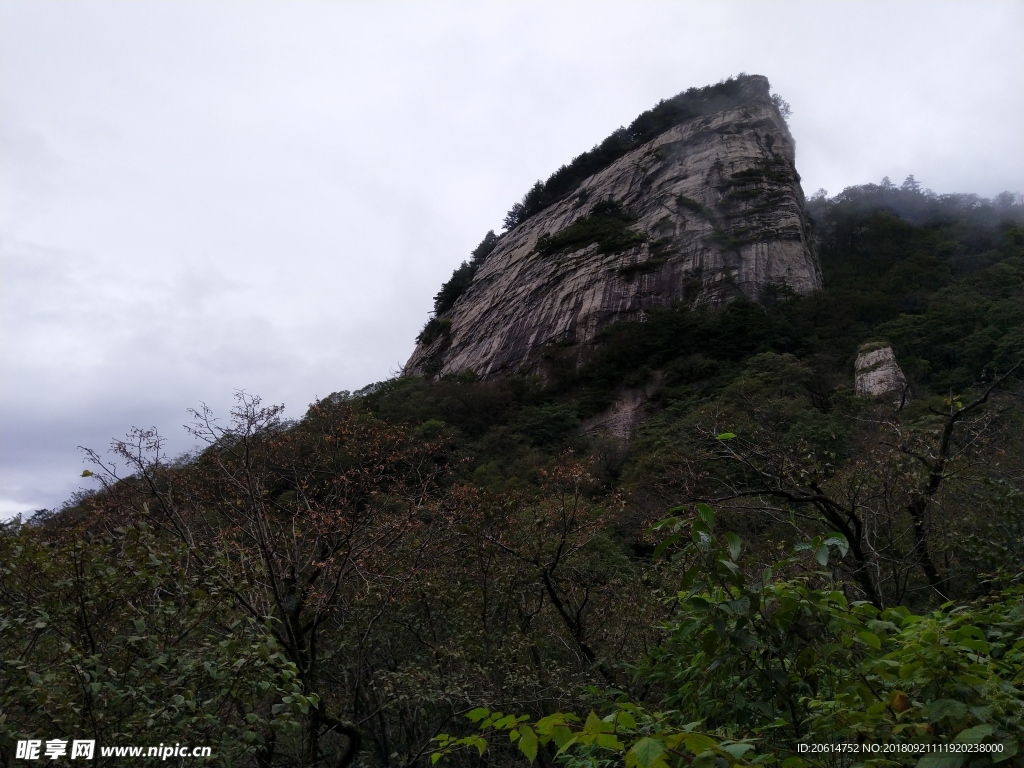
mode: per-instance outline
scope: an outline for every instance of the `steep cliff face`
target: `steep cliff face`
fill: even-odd
[[[584,358],[602,329],[619,318],[643,319],[643,309],[686,301],[717,304],[741,295],[758,302],[783,290],[806,293],[821,287],[821,278],[794,160],[794,141],[770,96],[768,80],[759,76],[744,76],[738,84],[738,96],[726,108],[681,121],[584,180],[576,189],[505,233],[452,308],[441,318],[434,338],[419,344],[404,369],[407,375],[441,375],[471,370],[484,377],[538,370],[545,350],[560,348],[561,357]]]

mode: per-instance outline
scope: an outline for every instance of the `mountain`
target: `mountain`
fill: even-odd
[[[509,215],[510,229],[499,238],[485,241],[474,260],[453,277],[453,284],[472,269],[469,281],[452,303],[450,284],[438,295],[437,310],[405,367],[405,375],[441,375],[472,371],[485,378],[537,370],[545,350],[557,345],[578,362],[587,359],[600,332],[616,320],[643,318],[646,310],[684,301],[715,306],[740,296],[756,302],[781,291],[805,294],[823,286],[795,161],[794,142],[765,76],[745,75],[708,88],[691,90],[659,105],[533,189]]]
[[[139,429],[112,445],[113,457],[87,450],[96,492],[79,494],[60,510],[0,525],[0,767],[95,739],[97,765],[114,765],[113,744],[202,744],[220,764],[262,768],[574,765],[830,765],[835,753],[804,752],[806,744],[891,745],[884,757],[894,766],[958,765],[969,746],[971,768],[1019,764],[1024,750],[1024,208],[1021,195],[934,194],[914,179],[856,186],[802,200],[782,103],[759,77],[740,77],[668,99],[533,187],[442,288],[407,374],[317,401],[297,420],[241,391],[226,420],[200,406],[189,430],[205,449],[171,461],[155,428]]]

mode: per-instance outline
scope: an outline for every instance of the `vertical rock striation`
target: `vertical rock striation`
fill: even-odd
[[[594,346],[598,332],[616,319],[641,317],[644,309],[686,301],[717,304],[742,296],[755,301],[786,291],[808,293],[821,287],[821,277],[794,159],[794,144],[786,124],[770,96],[766,77],[742,76],[732,103],[677,123],[582,181],[574,190],[505,233],[439,326],[443,331],[417,347],[404,369],[406,375],[441,375],[471,370],[486,378],[538,370],[543,351],[553,345],[566,348],[577,362]]]
[[[879,342],[862,345],[855,363],[855,394],[867,396],[884,397],[891,400],[895,406],[902,407],[908,395],[908,386],[906,378],[896,359],[892,346]]]

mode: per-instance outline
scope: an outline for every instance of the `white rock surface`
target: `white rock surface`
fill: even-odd
[[[800,294],[822,287],[821,277],[794,159],[794,145],[786,124],[770,100],[768,80],[758,75],[746,78],[741,106],[682,122],[585,180],[576,192],[536,214],[504,235],[475,276],[471,285],[445,316],[451,321],[450,332],[430,344],[418,346],[404,368],[406,375],[441,375],[471,370],[485,378],[539,370],[544,346],[554,343],[571,348],[578,363],[592,346],[599,331],[618,318],[636,318],[646,307],[669,306],[686,298],[714,305],[741,295],[759,301],[766,287],[783,285]],[[552,256],[534,251],[541,235],[558,233],[605,199],[615,200],[638,219],[632,228],[646,235],[649,241],[615,254],[598,254],[598,246]],[[619,273],[623,267],[650,261],[649,270],[631,277]],[[657,254],[652,256],[651,243],[661,240]]]
[[[580,425],[583,434],[603,433],[627,442],[631,437],[634,430],[645,418],[647,404],[651,396],[661,384],[662,376],[656,373],[644,387],[622,390],[615,401],[605,412],[587,419]]]
[[[896,360],[892,346],[885,345],[877,348],[868,347],[859,354],[855,362],[855,394],[860,395],[882,397],[890,397],[895,405],[903,405],[907,396],[907,380]]]

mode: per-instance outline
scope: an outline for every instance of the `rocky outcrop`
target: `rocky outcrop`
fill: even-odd
[[[546,348],[570,349],[577,362],[594,346],[598,333],[615,319],[637,319],[645,308],[673,305],[681,301],[716,304],[741,296],[757,301],[784,291],[807,293],[821,287],[821,278],[794,158],[794,144],[786,125],[770,96],[768,80],[759,76],[744,76],[738,100],[721,110],[682,121],[588,177],[572,192],[506,232],[473,277],[471,284],[436,326],[442,330],[419,344],[404,369],[407,375],[441,375],[471,370],[486,378],[518,372],[537,372]]]
[[[586,434],[605,434],[627,442],[631,437],[634,430],[645,418],[647,405],[651,397],[661,384],[662,376],[656,373],[645,386],[622,390],[609,408],[602,413],[584,420],[581,425],[581,433]]]
[[[896,407],[902,407],[908,397],[908,386],[906,378],[897,362],[892,347],[884,343],[862,344],[855,362],[855,393],[858,395],[880,397],[892,402]]]

